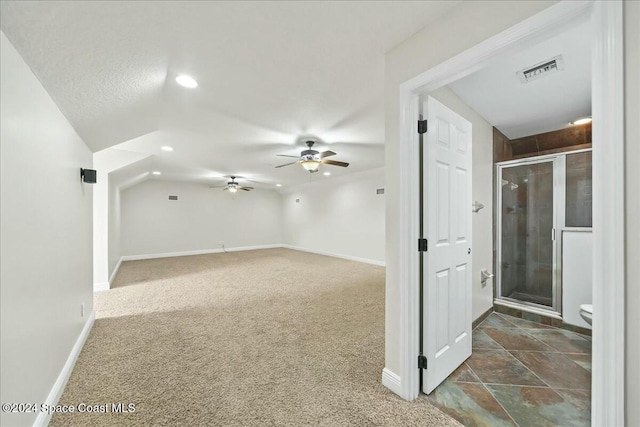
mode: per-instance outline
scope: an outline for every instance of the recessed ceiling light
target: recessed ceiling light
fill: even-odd
[[[161,175],[161,172],[159,171],[153,171],[152,174],[155,175]]]
[[[194,88],[198,86],[198,84],[196,80],[191,77],[187,75],[180,75],[176,77],[176,82],[180,85],[187,88]]]
[[[282,187],[282,184],[276,184],[276,187]]]
[[[570,123],[572,125],[579,125],[586,124],[592,122],[592,118],[589,116],[590,117],[586,117],[580,118]]]
[[[171,152],[173,151],[173,148],[169,146],[162,146],[161,149],[162,151]]]
[[[324,172],[324,176],[329,176],[332,174],[329,172]]]

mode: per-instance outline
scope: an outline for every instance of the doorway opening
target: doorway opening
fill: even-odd
[[[418,140],[416,126],[419,113],[420,97],[470,74],[484,64],[500,55],[525,47],[542,38],[550,32],[591,18],[594,25],[592,73],[593,119],[595,124],[593,134],[593,193],[594,197],[593,226],[595,230],[593,256],[593,324],[594,334],[593,359],[592,424],[613,425],[622,423],[624,395],[624,266],[623,203],[624,188],[623,165],[622,6],[620,2],[575,2],[563,1],[447,61],[400,85],[399,90],[401,116],[400,125],[400,161],[402,166],[400,176],[402,219],[401,250],[404,255],[414,253],[419,220],[416,207],[418,167],[413,161],[418,155]],[[398,382],[401,396],[409,400],[415,399],[419,392],[418,357],[418,273],[419,260],[417,256],[407,256],[400,267],[400,305],[407,308],[401,311],[401,375]]]

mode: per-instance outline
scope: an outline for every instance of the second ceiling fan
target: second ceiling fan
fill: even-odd
[[[249,191],[254,189],[253,187],[243,186],[239,183],[236,180],[237,176],[228,176],[232,179],[225,185],[219,186],[211,186],[208,188],[223,188],[224,191],[228,191],[232,193],[236,193],[238,190]]]
[[[306,170],[311,173],[315,173],[318,172],[318,167],[322,164],[344,167],[348,167],[349,163],[327,159],[325,158],[336,155],[336,153],[332,151],[319,152],[313,149],[314,141],[306,141],[307,149],[301,152],[300,156],[282,155],[277,156],[295,158],[299,159],[296,161],[276,166],[276,169],[298,163]]]

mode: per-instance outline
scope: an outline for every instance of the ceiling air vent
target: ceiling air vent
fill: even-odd
[[[558,71],[564,70],[564,64],[562,56],[559,55],[550,59],[516,72],[522,83],[527,83],[531,81]]]

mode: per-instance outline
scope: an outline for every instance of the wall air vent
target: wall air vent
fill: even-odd
[[[178,200],[178,196],[176,195],[170,195],[168,196],[169,200],[176,201]]]
[[[562,56],[560,55],[519,71],[516,73],[523,84],[558,71],[564,70],[564,64]]]
[[[380,188],[376,189],[376,194],[379,195],[384,195],[384,188]]]

